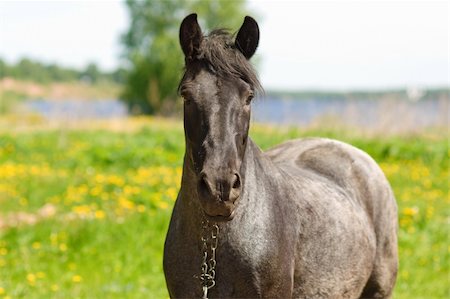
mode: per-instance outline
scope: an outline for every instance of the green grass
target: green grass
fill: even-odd
[[[107,129],[73,130],[27,130],[0,133],[0,298],[167,298],[162,267],[162,250],[171,210],[179,186],[184,148],[183,130],[180,123],[140,119],[138,129],[127,132],[116,132]],[[425,134],[406,136],[367,136],[346,131],[324,130],[308,131],[255,127],[250,134],[263,149],[290,138],[315,135],[337,138],[351,143],[370,153],[384,170],[392,185],[399,205],[399,234],[400,268],[394,298],[447,298],[449,294],[448,191],[448,136],[437,134]]]

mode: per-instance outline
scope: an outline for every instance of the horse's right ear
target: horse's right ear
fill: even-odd
[[[249,59],[252,57],[256,50],[259,42],[259,28],[257,23],[251,16],[246,16],[242,25],[240,29],[237,34],[236,38],[235,43],[237,47],[246,58]]]
[[[181,47],[187,60],[193,60],[199,51],[200,45],[202,38],[202,34],[201,29],[197,21],[197,15],[198,14],[194,13],[187,16],[182,22],[180,27],[179,38]]]

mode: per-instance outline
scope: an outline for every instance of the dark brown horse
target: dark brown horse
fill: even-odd
[[[260,85],[249,61],[256,50],[259,39],[259,29],[254,19],[247,16],[235,39],[224,30],[216,30],[205,36],[198,25],[196,13],[183,19],[180,30],[180,43],[185,56],[185,73],[180,84],[180,92],[184,100],[184,122],[186,147],[181,188],[173,212],[165,244],[164,265],[167,286],[171,297],[228,297],[249,298],[389,298],[394,287],[398,265],[397,254],[397,207],[389,184],[377,164],[365,153],[347,144],[334,140],[315,138],[289,141],[263,153],[248,136],[251,102]]]

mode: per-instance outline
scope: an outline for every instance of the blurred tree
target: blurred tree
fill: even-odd
[[[97,83],[101,75],[99,70],[96,64],[91,62],[81,74],[81,79],[89,81],[91,83]]]
[[[27,58],[22,58],[19,62],[13,69],[12,74],[13,72],[13,77],[26,79],[27,80],[33,80],[37,82],[45,83],[50,81],[49,76],[44,67],[41,63],[33,61]]]
[[[126,83],[125,82],[126,74],[127,74],[126,70],[123,68],[118,68],[110,74],[110,79],[114,82],[122,84]]]
[[[128,0],[126,3],[129,11],[131,22],[129,30],[121,37],[125,48],[125,57],[129,64],[125,79],[125,88],[121,97],[127,103],[131,111],[150,114],[158,112],[165,107],[173,107],[174,103],[177,98],[177,85],[179,81],[183,64],[182,52],[178,45],[178,29],[183,18],[191,12],[197,12],[199,16],[199,21],[204,31],[208,31],[216,27],[238,29],[246,15],[245,0],[222,1],[206,0],[154,0],[140,1]]]
[[[5,61],[0,58],[0,78],[2,78],[6,77],[9,71],[9,68]]]
[[[45,66],[45,70],[48,74],[48,75],[51,79],[51,81],[63,82],[72,81],[76,81],[80,75],[77,71],[65,68],[61,68],[61,67],[55,64],[52,64]]]
[[[76,81],[83,78],[88,80],[93,83],[110,82],[121,84],[123,84],[125,80],[125,69],[120,68],[111,72],[103,72],[93,63],[89,64],[85,69],[81,71],[76,69],[63,67],[57,64],[46,64],[27,58],[23,58],[15,64],[7,64],[0,56],[0,78],[9,77],[21,80],[28,80],[40,83],[59,82],[65,82]]]

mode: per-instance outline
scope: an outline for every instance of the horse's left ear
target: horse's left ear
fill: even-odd
[[[200,27],[197,21],[197,14],[193,13],[186,17],[182,22],[180,27],[179,38],[181,47],[187,60],[191,60],[195,58],[199,51],[200,45],[202,38],[202,32]]]
[[[247,59],[250,59],[256,51],[259,41],[259,28],[257,23],[251,16],[246,16],[243,24],[240,29],[236,37],[235,43],[237,47]]]

